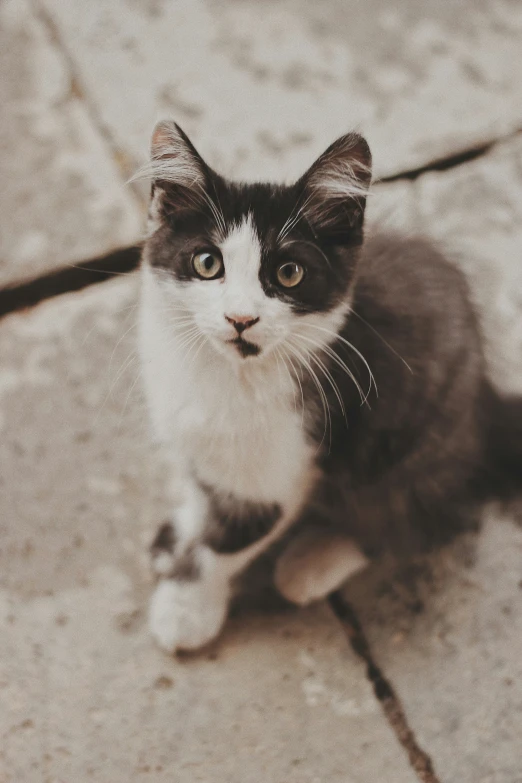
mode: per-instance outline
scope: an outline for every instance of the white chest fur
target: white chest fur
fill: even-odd
[[[310,450],[305,441],[300,417],[289,404],[286,395],[277,400],[277,389],[272,388],[269,396],[254,395],[250,387],[234,376],[216,378],[214,373],[207,368],[208,378],[191,379],[200,382],[201,395],[198,399],[178,387],[178,416],[174,425],[178,440],[200,479],[223,491],[253,501],[277,502],[287,507],[302,490],[301,486],[310,466]]]
[[[307,443],[299,407],[300,397],[292,379],[280,360],[256,358],[245,360],[243,368],[239,370],[208,345],[196,345],[187,351],[185,338],[166,331],[161,319],[161,308],[155,298],[154,286],[144,281],[140,334],[143,374],[151,416],[157,435],[175,450],[177,458],[189,466],[201,480],[220,490],[248,500],[280,504],[288,514],[300,505],[310,485],[313,469],[313,448]]]

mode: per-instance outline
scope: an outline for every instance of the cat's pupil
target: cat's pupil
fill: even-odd
[[[214,260],[212,256],[209,255],[208,254],[204,260],[204,265],[207,271],[211,270],[214,264]]]
[[[292,262],[288,262],[281,265],[277,270],[277,278],[280,284],[286,288],[293,288],[301,282],[304,274],[304,269],[299,264]]]

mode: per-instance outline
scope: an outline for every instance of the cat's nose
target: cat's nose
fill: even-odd
[[[247,316],[232,314],[234,315],[225,315],[225,319],[234,326],[239,335],[240,334],[260,321],[259,317],[253,318],[252,316],[246,315]]]

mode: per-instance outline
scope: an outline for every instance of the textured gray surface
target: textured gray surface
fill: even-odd
[[[115,783],[151,778],[157,781],[244,783],[258,781],[365,783],[385,778],[392,783],[415,783],[405,755],[382,715],[360,662],[352,655],[334,618],[322,607],[310,611],[261,614],[249,611],[231,621],[218,645],[199,656],[174,661],[154,648],[145,624],[146,597],[151,587],[145,551],[155,525],[163,516],[161,469],[147,446],[134,364],[120,374],[131,352],[136,282],[131,277],[48,302],[28,314],[11,316],[0,323],[1,409],[0,473],[3,485],[0,501],[0,694],[0,779],[5,783],[94,780]]]
[[[492,377],[501,389],[522,392],[522,137],[512,133],[522,126],[522,5],[510,0],[440,0],[431,4],[294,0],[279,2],[125,0],[80,2],[5,0],[0,6],[0,99],[3,109],[0,148],[0,287],[135,241],[141,230],[142,206],[122,181],[145,156],[153,120],[169,114],[182,124],[214,166],[235,176],[284,178],[297,175],[334,136],[356,125],[369,134],[379,175],[411,169],[494,137],[513,135],[473,162],[379,188],[369,201],[370,223],[435,235],[466,272],[482,317]],[[269,780],[278,783],[415,783],[411,770],[334,618],[321,607],[300,613],[263,612],[248,605],[229,624],[220,643],[198,657],[173,660],[156,651],[145,629],[145,603],[151,586],[145,551],[155,526],[167,511],[160,462],[147,444],[147,425],[132,342],[137,280],[132,275],[0,321],[0,782],[67,783],[92,779],[106,783],[142,780],[218,783]],[[514,512],[491,508],[482,533],[405,569],[384,564],[357,578],[346,590],[358,611],[377,660],[402,699],[414,735],[432,757],[441,783],[522,783],[520,740],[522,721],[522,533]]]
[[[522,529],[512,518],[496,509],[489,509],[479,540],[461,541],[442,553],[403,569],[387,571],[375,570],[345,589],[345,594],[357,610],[373,649],[375,658],[395,687],[420,744],[429,749],[441,780],[450,783],[520,783],[522,776],[520,741],[522,721]]]
[[[522,59],[522,7],[508,0],[440,0],[432,3],[329,0],[319,3],[308,0],[273,1],[195,0],[171,3],[160,0],[93,0],[88,3],[42,0],[77,65],[86,92],[119,146],[128,152],[131,160],[139,160],[146,150],[152,122],[159,116],[171,115],[183,125],[216,166],[239,177],[290,176],[300,172],[334,137],[357,126],[367,133],[375,152],[379,176],[418,166],[522,125],[522,87],[515,64]]]
[[[130,190],[124,187],[122,175],[82,100],[65,60],[46,27],[23,0],[10,0],[0,4],[0,103],[2,110],[0,137],[0,285],[11,284],[63,265],[74,263],[135,241],[141,233],[141,216]]]

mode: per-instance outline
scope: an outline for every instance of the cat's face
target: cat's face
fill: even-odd
[[[331,146],[296,184],[289,187],[266,185],[239,185],[224,180],[207,166],[178,126],[161,122],[154,132],[151,163],[145,170],[153,179],[148,235],[143,256],[160,288],[166,323],[189,341],[199,337],[232,362],[258,361],[267,356],[299,358],[332,341],[347,312],[362,235],[365,198],[370,179],[370,153],[362,137],[347,135]]]

